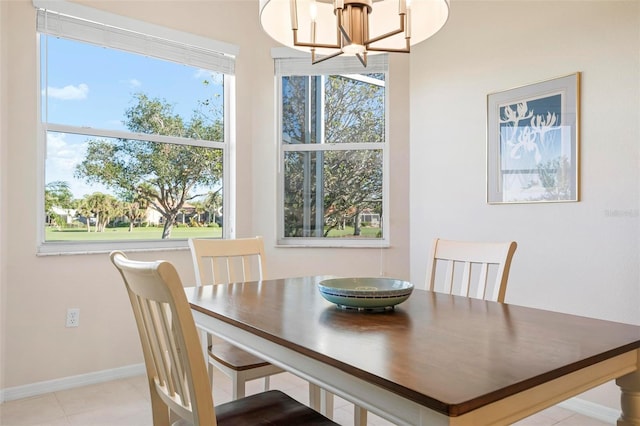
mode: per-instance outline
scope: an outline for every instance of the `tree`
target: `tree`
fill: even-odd
[[[70,189],[68,182],[62,181],[49,182],[45,187],[45,213],[49,218],[54,220],[56,224],[60,227],[62,223],[62,219],[58,214],[54,212],[53,208],[56,207],[63,209],[70,209],[74,208],[74,203],[73,194]]]
[[[195,146],[153,142],[142,140],[119,139],[113,140],[95,139],[88,141],[86,158],[76,167],[76,176],[91,182],[99,182],[121,194],[136,194],[162,215],[164,220],[162,239],[169,238],[177,216],[187,201],[203,195],[194,193],[197,188],[210,187],[220,182],[222,174],[222,150]],[[221,140],[223,132],[222,121],[219,114],[206,113],[205,108],[212,108],[208,102],[201,102],[199,110],[194,111],[190,121],[186,123],[181,116],[174,113],[172,105],[158,99],[150,99],[144,94],[139,93],[134,96],[134,105],[125,112],[125,125],[131,132],[207,140]]]
[[[221,188],[216,191],[210,191],[205,198],[203,202],[203,206],[205,211],[208,215],[208,221],[209,223],[213,222],[221,225],[222,215],[222,201]]]
[[[136,221],[141,220],[145,217],[149,206],[149,202],[143,195],[138,192],[126,192],[123,197],[125,199],[122,203],[123,211],[124,216],[129,220],[129,232],[132,232],[135,225]]]
[[[200,227],[201,217],[206,211],[206,209],[204,205],[204,202],[198,200],[191,203],[194,209],[195,213],[195,217],[192,217],[190,222],[192,226]]]
[[[325,218],[327,225],[324,234],[325,238],[332,229],[336,227],[342,220],[352,222],[354,227],[354,236],[360,235],[359,216],[360,212],[366,208],[380,208],[382,197],[382,155],[380,151],[358,151],[345,155],[341,152],[333,153],[338,157],[327,162],[327,171],[325,175],[325,187],[329,195],[324,202],[326,209]]]
[[[86,219],[87,232],[91,232],[91,220],[94,216],[94,215],[88,202],[87,201],[86,195],[83,199],[78,202],[77,213]]]
[[[84,197],[81,203],[81,210],[86,213],[90,213],[90,216],[87,216],[87,220],[88,230],[90,230],[89,221],[89,217],[95,217],[96,223],[95,232],[104,232],[111,219],[122,214],[122,205],[114,196],[97,192]]]
[[[347,221],[354,224],[354,235],[359,235],[359,212],[366,208],[372,208],[381,212],[382,190],[382,150],[348,150],[344,151],[290,151],[285,153],[285,236],[308,236],[309,229],[320,231],[325,238],[333,228],[340,227]],[[372,74],[363,79],[340,76],[316,77],[286,77],[283,92],[283,134],[289,143],[305,144],[332,143],[385,142],[384,87],[371,83],[375,80],[383,80],[383,76]],[[324,95],[323,110],[319,112],[317,98]],[[318,209],[322,209],[321,215],[316,214]],[[309,223],[305,225],[305,214]],[[320,216],[323,223],[317,223]],[[322,125],[322,132],[317,128]],[[323,131],[324,139],[320,139]]]
[[[48,212],[51,207],[55,206],[66,209],[73,208],[73,194],[70,189],[68,182],[64,181],[55,181],[47,184],[45,188],[45,208]]]

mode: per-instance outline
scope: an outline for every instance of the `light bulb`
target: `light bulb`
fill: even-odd
[[[312,21],[315,22],[317,18],[317,5],[315,0],[311,0],[310,3],[310,16]]]

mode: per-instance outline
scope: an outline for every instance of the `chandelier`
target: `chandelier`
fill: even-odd
[[[449,14],[449,0],[260,0],[260,21],[265,32],[278,42],[294,49],[310,51],[313,64],[344,54],[356,56],[365,68],[367,63],[367,55],[385,52],[410,52],[410,47],[432,36],[444,26]]]

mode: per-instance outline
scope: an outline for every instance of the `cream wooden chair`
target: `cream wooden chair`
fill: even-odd
[[[517,242],[471,242],[434,239],[428,272],[428,287],[431,291],[435,291],[504,303],[511,261],[517,247]]]
[[[512,258],[517,247],[516,242],[496,243],[470,242],[435,239],[433,243],[428,270],[428,288],[432,291],[437,291],[462,296],[482,299],[504,303],[509,272]],[[355,406],[354,415],[354,425],[359,426],[365,426],[367,422],[367,412],[363,407]],[[436,279],[441,277],[444,271],[444,278],[441,283]],[[437,280],[440,285],[436,285]]]
[[[170,424],[170,418],[177,414],[181,419],[177,424],[222,426],[249,425],[337,425],[323,416],[279,391],[264,392],[214,407],[211,384],[207,379],[205,362],[194,320],[180,279],[173,265],[167,261],[143,262],[129,260],[122,252],[111,252],[110,258],[122,276],[127,290],[137,325],[143,350],[150,393],[154,426],[165,426]]]
[[[236,239],[190,239],[189,241],[196,277],[196,286],[263,280],[266,276],[264,245],[262,237]],[[236,399],[245,396],[245,385],[247,381],[264,378],[264,391],[268,390],[270,385],[269,376],[275,374],[281,373],[283,370],[259,358],[226,342],[217,340],[213,336],[208,336],[208,363],[209,379],[213,381],[213,367],[218,368],[232,380],[232,398]]]

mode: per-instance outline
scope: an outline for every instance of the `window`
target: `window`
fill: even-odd
[[[279,244],[313,246],[382,246],[388,243],[388,231],[384,225],[386,220],[387,152],[386,75],[387,71],[386,56],[374,56],[368,68],[343,66],[346,62],[336,61],[325,67],[310,66],[307,59],[276,59],[279,99],[280,170],[279,177]]]
[[[131,249],[184,247],[188,237],[228,237],[231,233],[233,204],[232,195],[226,191],[232,165],[228,149],[233,132],[229,118],[229,102],[233,92],[233,56],[221,54],[207,45],[216,43],[208,40],[139,23],[136,28],[150,29],[150,34],[43,10],[38,10],[38,30],[40,38],[41,133],[44,150],[43,220],[39,252],[107,251],[115,247]],[[165,37],[168,33],[185,41],[170,41]],[[124,20],[99,12],[108,20]]]

